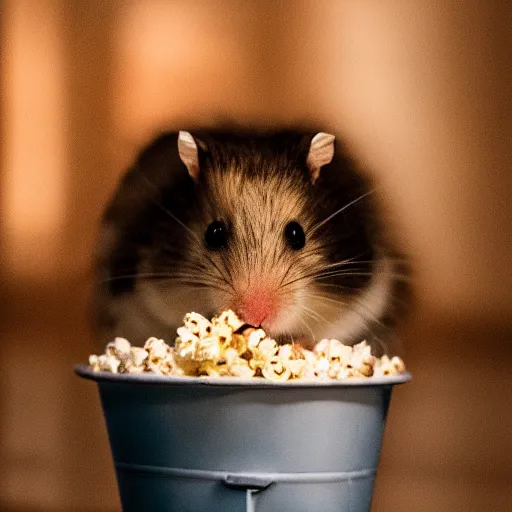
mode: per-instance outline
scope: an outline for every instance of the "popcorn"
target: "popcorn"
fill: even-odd
[[[322,339],[314,348],[314,353],[321,357],[325,358],[331,362],[339,362],[343,364],[350,360],[354,349],[350,346],[344,345],[339,341],[335,339]]]
[[[380,359],[376,361],[374,372],[374,375],[379,377],[393,375],[405,371],[405,365],[402,359],[397,356],[395,356],[390,359],[387,355],[383,355]]]
[[[198,345],[196,351],[195,358],[199,360],[208,360],[215,361],[221,358],[222,352],[222,346],[219,342],[219,338],[211,337],[202,340]]]
[[[101,364],[100,366],[99,356],[95,355],[90,355],[89,358],[89,367],[90,367],[92,371],[97,372],[101,370]]]
[[[307,362],[304,360],[285,360],[286,367],[290,370],[292,378],[298,378],[305,377],[307,366]]]
[[[133,367],[144,367],[145,362],[149,355],[149,353],[146,349],[139,347],[131,347],[130,352],[130,356]]]
[[[241,328],[244,324],[231,309],[223,312],[218,316],[213,318],[212,321],[213,326],[225,326],[229,328],[233,332],[234,332]]]
[[[253,377],[255,373],[249,366],[247,360],[240,358],[237,354],[235,349],[230,348],[225,351],[225,358],[218,361],[207,361],[200,366],[199,370],[199,374],[202,375],[206,373],[209,376],[219,377],[224,376],[231,376],[245,378]]]
[[[109,355],[111,356],[106,356],[105,361],[103,365],[102,370],[106,370],[111,372],[113,373],[117,373],[121,363],[115,356]]]
[[[229,365],[233,364],[234,362],[238,357],[238,355],[235,349],[231,348],[227,348],[223,353],[223,357],[222,361]]]
[[[184,320],[184,327],[193,334],[199,337],[206,337],[212,334],[212,323],[205,318],[201,315],[197,313],[192,312],[185,315]]]
[[[366,377],[373,376],[376,359],[371,353],[371,347],[364,341],[353,347],[352,356],[350,360],[350,367],[354,369],[356,373]]]
[[[164,359],[167,355],[170,347],[163,340],[152,337],[147,340],[143,348],[148,352],[148,359],[154,361]]]
[[[214,325],[212,331],[212,337],[217,338],[219,343],[223,345],[226,345],[230,343],[233,335],[231,328],[226,325]]]
[[[113,342],[108,344],[106,350],[106,354],[114,356],[121,359],[130,357],[130,352],[131,346],[129,341],[124,338],[116,337]]]
[[[261,338],[260,334],[256,331],[249,336],[247,351],[246,355],[249,359],[249,367],[255,371],[256,375],[260,376],[261,375],[266,364],[271,359],[278,353],[278,346],[274,339],[268,338]],[[250,337],[253,336],[252,343]],[[257,341],[259,345],[254,345]]]
[[[122,373],[139,374],[141,374],[145,372],[146,370],[145,366],[128,366],[130,367],[126,367]]]
[[[213,377],[229,376],[229,369],[226,363],[216,363],[213,361],[207,361],[200,365],[197,373],[201,376],[205,375]]]
[[[251,378],[255,376],[255,372],[248,364],[246,360],[237,357],[230,365],[229,368],[230,375],[237,377],[244,378]]]
[[[318,359],[314,365],[314,372],[315,376],[325,379],[325,378],[329,378],[330,363],[328,359],[324,357],[325,358],[322,358]]]
[[[261,341],[265,339],[266,337],[266,333],[261,329],[253,330],[249,329],[248,331],[252,331],[253,332],[249,332],[248,339],[248,343],[249,347],[257,347]]]
[[[238,355],[242,355],[243,354],[247,351],[248,347],[247,340],[243,335],[239,334],[233,334],[231,340],[229,344],[229,347],[234,349],[237,351]]]
[[[147,340],[144,347],[148,354],[145,363],[146,368],[151,371],[158,374],[169,375],[173,374],[177,366],[174,356],[174,351],[166,344],[164,340],[152,337]]]
[[[270,338],[266,338],[262,340],[261,340],[258,346],[257,347],[262,353],[266,358],[274,356],[278,352],[278,348],[279,348],[275,340],[274,340]]]
[[[265,358],[264,354],[256,348],[248,349],[248,355],[247,353],[249,367],[254,371],[256,375],[261,376],[263,368],[267,362],[267,358]]]
[[[229,309],[210,320],[197,313],[192,312],[185,315],[182,327],[178,328],[174,347],[169,346],[164,340],[152,337],[147,340],[143,347],[132,346],[126,338],[118,337],[106,345],[105,354],[89,356],[89,365],[92,370],[116,373],[174,375],[205,377],[234,377],[244,379],[261,378],[277,382],[304,380],[340,380],[352,378],[366,379],[374,376],[379,377],[396,374],[405,371],[405,363],[398,356],[376,358],[371,352],[371,347],[364,341],[353,346],[346,345],[335,339],[323,339],[310,351],[295,343],[280,346],[261,329],[249,327],[240,332],[245,324]]]
[[[397,356],[393,356],[390,362],[394,366],[397,373],[404,372],[406,368],[405,369],[405,364],[403,360],[399,357]]]
[[[181,327],[177,329],[178,336],[175,341],[175,349],[176,353],[180,358],[184,359],[195,360],[200,338],[194,334],[189,330],[185,327]]]
[[[144,373],[146,365],[146,361],[149,355],[149,352],[143,348],[139,347],[131,347],[128,354],[123,361],[122,365],[120,367],[120,372],[133,373]]]
[[[267,361],[264,366],[262,370],[262,374],[266,379],[274,381],[284,381],[288,380],[291,376],[291,371],[284,363],[279,357],[274,356]]]
[[[312,352],[306,350],[298,344],[290,344],[279,347],[278,356],[284,363],[290,371],[292,378],[303,378],[308,377],[310,378],[314,376],[314,372],[312,366],[314,360],[314,356]]]
[[[89,363],[93,371],[105,371],[113,373],[118,373],[118,370],[121,364],[121,360],[117,359],[115,355],[103,354],[98,356],[92,355],[89,359]]]
[[[362,377],[362,375],[357,372],[354,368],[350,366],[345,366],[347,367],[341,367],[338,372],[336,376],[336,380],[341,380],[349,378],[353,378]]]

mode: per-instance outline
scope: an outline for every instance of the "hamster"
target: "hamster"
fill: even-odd
[[[127,337],[132,343],[141,344],[152,335],[172,343],[185,314],[192,311],[209,316],[231,308],[248,324],[262,328],[280,343],[300,342],[307,347],[324,338],[336,338],[348,345],[365,339],[380,348],[389,341],[406,292],[404,260],[394,252],[387,241],[385,226],[376,208],[370,184],[332,134],[291,130],[259,131],[238,129],[234,131],[181,131],[162,135],[142,151],[133,167],[125,174],[103,216],[97,250],[93,310],[96,337],[103,343],[116,336]]]

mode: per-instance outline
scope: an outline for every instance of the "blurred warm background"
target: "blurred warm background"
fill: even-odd
[[[403,247],[411,253],[416,271],[416,306],[402,330],[406,357],[415,377],[413,383],[395,391],[376,488],[375,512],[512,511],[512,179],[511,92],[512,8],[510,2],[438,0],[381,1],[163,0],[132,1],[8,0],[1,2],[1,43],[0,292],[2,312],[0,319],[0,509],[8,511],[120,511],[108,446],[95,385],[76,379],[71,368],[94,350],[84,315],[90,272],[90,255],[99,215],[119,176],[141,145],[162,128],[212,123],[219,116],[264,123],[311,120],[344,135],[352,151],[379,182],[386,212]]]

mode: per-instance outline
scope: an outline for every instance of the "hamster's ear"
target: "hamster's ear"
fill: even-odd
[[[178,149],[181,160],[185,165],[191,177],[197,182],[199,175],[199,157],[197,144],[192,135],[188,132],[184,131],[180,131],[178,137]]]
[[[316,134],[311,141],[309,152],[307,158],[307,164],[310,171],[312,181],[314,184],[319,176],[321,167],[331,162],[334,155],[334,146],[335,136],[321,131],[320,133]]]

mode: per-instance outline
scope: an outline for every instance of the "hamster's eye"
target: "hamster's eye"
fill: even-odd
[[[221,221],[212,221],[207,228],[204,236],[207,247],[212,250],[216,250],[227,247],[228,230],[225,223]]]
[[[300,224],[294,221],[287,224],[285,228],[284,233],[288,246],[294,250],[298,250],[302,249],[305,245],[306,240],[304,231]]]

